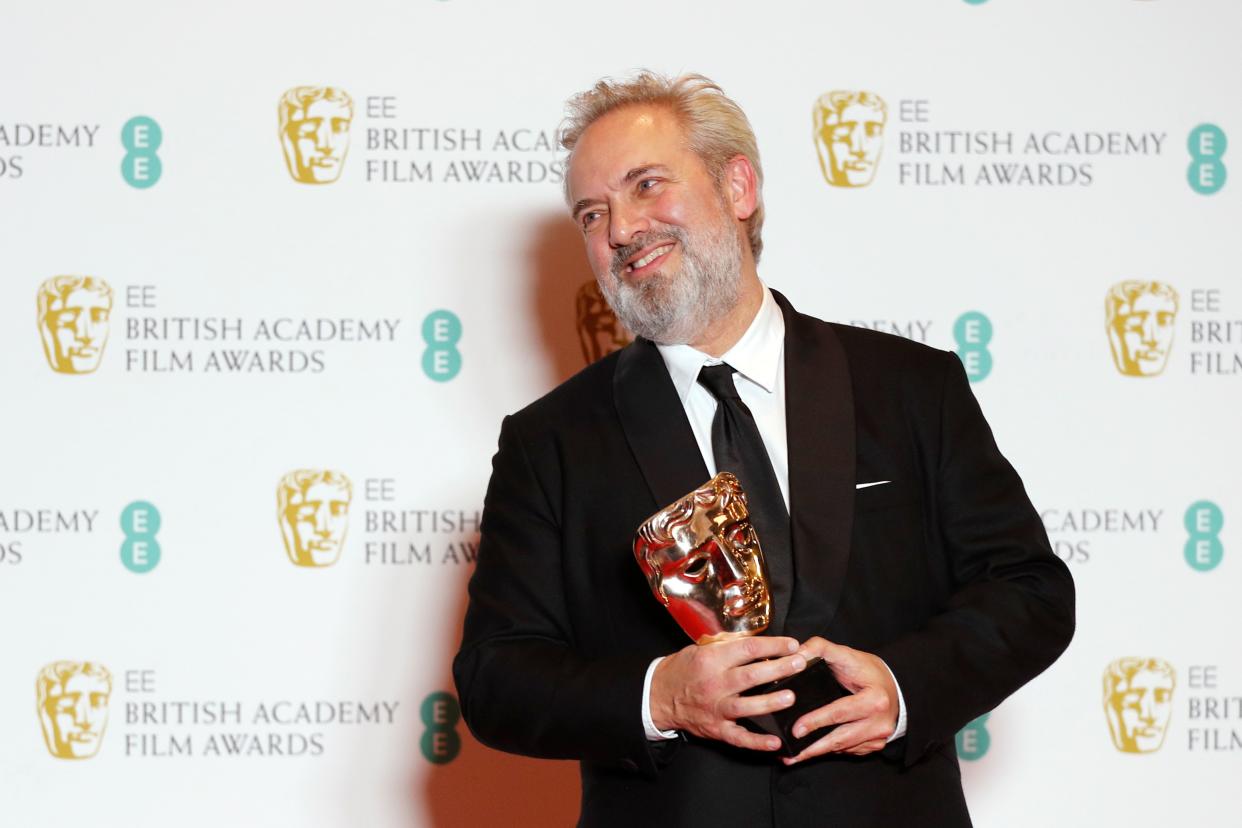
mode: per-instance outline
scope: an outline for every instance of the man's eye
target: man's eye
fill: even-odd
[[[654,189],[659,184],[659,180],[654,178],[647,178],[639,181],[637,185],[638,190],[643,191],[648,191]]]
[[[599,217],[599,213],[594,211],[582,213],[581,218],[582,226],[585,228],[590,226]]]

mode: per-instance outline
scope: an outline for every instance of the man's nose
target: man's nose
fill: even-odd
[[[328,508],[318,508],[315,512],[315,530],[317,534],[324,536],[330,535]]]
[[[73,708],[75,726],[83,727],[89,724],[89,699],[84,695],[77,700]]]
[[[609,216],[609,240],[612,248],[616,249],[632,243],[634,239],[649,230],[649,223],[642,212],[633,207],[621,205],[612,206]]]

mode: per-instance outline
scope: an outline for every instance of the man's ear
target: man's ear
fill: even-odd
[[[746,156],[739,154],[728,160],[724,166],[723,183],[726,199],[732,207],[736,218],[740,221],[745,221],[753,214],[758,204],[758,185],[757,176],[751,162]]]

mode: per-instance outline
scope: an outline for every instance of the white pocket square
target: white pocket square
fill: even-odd
[[[886,484],[893,482],[889,480],[881,480],[883,481],[878,481],[866,483],[860,483],[856,484],[856,489],[863,489]]]

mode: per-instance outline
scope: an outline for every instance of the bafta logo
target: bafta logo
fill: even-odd
[[[1175,673],[1173,667],[1162,659],[1128,657],[1119,659],[1108,665],[1103,680],[1105,711],[1113,743],[1117,750],[1127,753],[1147,753],[1157,751],[1163,744],[1172,713],[1172,697],[1175,685]]]
[[[823,95],[816,101],[813,114],[814,128],[813,137],[824,179],[832,186],[853,188],[868,186],[874,178],[883,146],[883,135],[887,118],[887,108],[883,99],[873,93],[862,91],[832,91]]]
[[[352,497],[352,483],[344,474],[330,470],[301,469],[290,472],[281,479],[277,489],[278,519],[286,551],[291,561],[298,566],[313,567],[329,566],[337,562],[343,547],[348,523],[348,513]]]
[[[89,276],[62,275],[50,278],[41,284],[37,298],[37,321],[45,355],[51,368],[59,374],[90,374],[98,368],[109,333],[113,293],[111,287],[101,279]]]
[[[1111,287],[1106,299],[1106,328],[1114,363],[1118,371],[1127,376],[1155,376],[1161,374],[1166,367],[1173,340],[1175,318],[1178,311],[1178,294],[1172,286],[1161,282],[1126,280]]]
[[[47,665],[40,671],[36,680],[37,711],[45,743],[52,756],[63,759],[80,759],[93,757],[98,751],[108,721],[108,707],[112,686],[111,673],[103,665],[92,662],[57,661]]]
[[[597,282],[593,279],[582,285],[577,294],[575,302],[577,328],[584,358],[588,365],[632,342],[632,337],[617,319],[601,293]]]
[[[333,87],[300,86],[288,90],[282,97],[278,106],[279,120],[279,134],[287,168],[293,179],[301,183],[318,184],[335,182],[339,177],[349,148],[350,130],[354,111],[352,98],[344,90]]]

